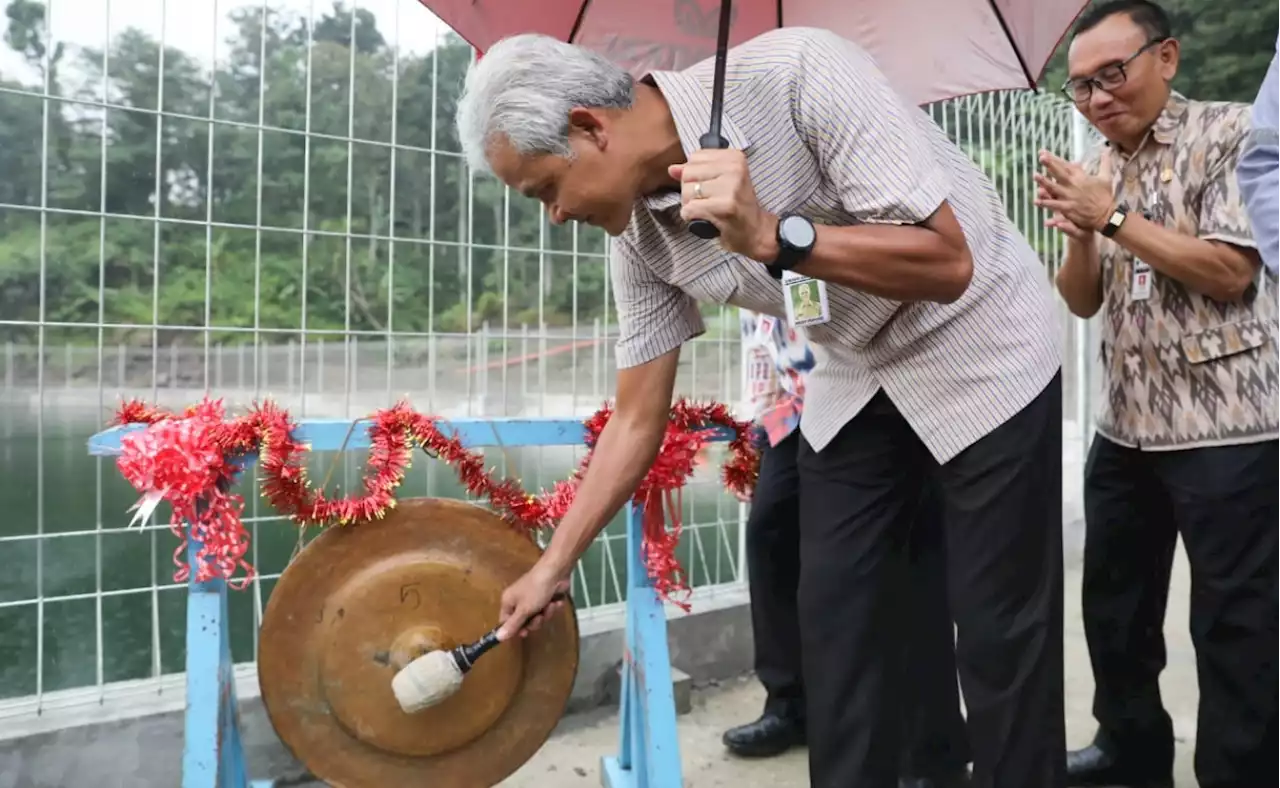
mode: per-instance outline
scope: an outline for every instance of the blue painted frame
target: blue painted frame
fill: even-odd
[[[665,609],[642,563],[641,511],[633,502],[627,513],[628,579],[618,755],[603,757],[601,767],[605,788],[669,788],[683,785],[669,657]],[[199,583],[189,582],[186,645],[186,701],[182,788],[272,788],[274,781],[249,781],[242,743],[229,638],[226,581],[218,580]],[[582,421],[567,419],[457,419],[440,425],[444,433],[455,435],[468,447],[527,447],[581,445],[586,437]],[[369,448],[369,421],[332,419],[301,419],[293,436],[318,451],[354,450]],[[142,425],[117,426],[91,436],[88,447],[92,456],[117,456],[121,450],[121,438]],[[725,441],[733,437],[728,429],[714,425],[712,441]],[[200,545],[188,539],[188,561],[193,564]],[[257,457],[244,457],[243,467],[250,467]]]

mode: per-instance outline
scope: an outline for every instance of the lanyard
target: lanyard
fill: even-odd
[[[1160,222],[1156,210],[1160,200],[1162,186],[1169,184],[1173,177],[1172,162],[1173,144],[1164,145],[1156,154],[1157,176],[1158,182],[1145,197],[1140,211],[1148,221]],[[1120,156],[1121,160],[1119,168],[1112,167],[1112,188],[1113,198],[1119,200],[1123,191],[1126,170],[1143,151],[1152,137],[1154,126],[1147,131],[1142,141],[1130,156]],[[1108,157],[1115,157],[1115,149],[1108,146],[1107,153]]]

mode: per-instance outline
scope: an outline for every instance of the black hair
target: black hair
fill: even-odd
[[[1162,40],[1172,37],[1171,23],[1167,12],[1159,5],[1149,0],[1110,0],[1091,7],[1078,17],[1073,30],[1073,38],[1091,30],[1107,19],[1117,14],[1125,14],[1138,26],[1142,29],[1150,41]]]

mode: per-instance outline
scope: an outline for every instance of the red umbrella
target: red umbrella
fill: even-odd
[[[923,104],[967,94],[1006,89],[1035,89],[1039,77],[1070,24],[1088,4],[1088,0],[763,0],[561,0],[419,0],[481,53],[505,36],[521,33],[542,33],[595,50],[640,76],[651,70],[678,70],[717,54],[709,131],[701,140],[702,147],[723,147],[727,144],[719,134],[726,49],[777,27],[822,27],[856,42],[872,55],[891,82],[906,95]],[[709,239],[716,234],[711,223],[695,222],[694,233]]]
[[[822,27],[852,40],[867,50],[898,88],[920,104],[991,90],[1032,89],[1070,24],[1087,4],[1087,0],[736,0],[728,16],[731,23],[728,47],[780,26]],[[503,37],[519,33],[543,33],[599,51],[639,76],[652,69],[682,69],[714,54],[722,0],[420,0],[431,11],[481,52]]]

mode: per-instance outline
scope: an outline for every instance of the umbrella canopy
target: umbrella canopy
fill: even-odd
[[[1089,0],[763,0],[735,0],[730,15],[730,47],[779,26],[823,27],[856,42],[869,52],[898,90],[922,104],[974,93],[1006,89],[1033,89],[1055,48]],[[715,54],[722,0],[421,0],[430,10],[481,52],[503,37],[520,33],[543,33],[593,49],[640,76],[649,70],[679,70]]]

